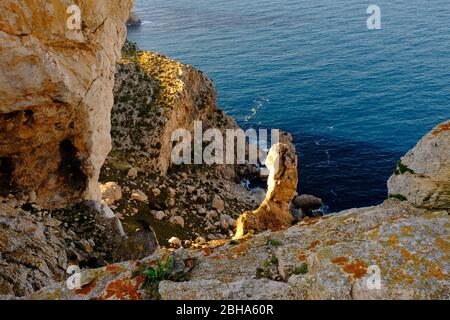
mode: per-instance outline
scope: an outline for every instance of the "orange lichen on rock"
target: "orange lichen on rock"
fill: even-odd
[[[450,250],[450,244],[446,241],[442,239],[438,238],[435,240],[435,244],[441,248],[444,252],[448,254]]]
[[[133,279],[123,278],[112,282],[108,284],[105,291],[99,299],[105,300],[109,299],[126,300],[140,300],[142,299],[141,295],[138,290],[140,289],[145,280],[145,277],[141,275]]]
[[[400,251],[405,260],[407,261],[411,260],[412,256],[410,252],[406,249],[404,248],[403,247]]]
[[[449,122],[442,124],[437,127],[432,131],[432,135],[435,136],[436,136],[445,131],[449,131],[450,129],[450,120]]]
[[[447,279],[448,281],[449,277],[448,274],[443,273],[442,268],[442,267],[435,264],[429,261],[425,261],[425,265],[426,264],[428,268],[428,272],[427,274],[431,277],[432,277],[440,279]]]
[[[315,240],[311,242],[309,246],[309,249],[312,250],[320,244],[320,241],[319,240]]]
[[[86,295],[88,294],[96,287],[97,281],[95,278],[94,280],[82,287],[83,288],[78,289],[75,291],[76,295]]]
[[[412,235],[413,231],[413,228],[410,226],[404,226],[401,230],[402,235],[409,236],[407,235]]]
[[[307,256],[306,255],[303,251],[299,251],[298,256],[297,256],[299,261],[302,262],[303,262],[307,260]]]
[[[355,262],[347,264],[343,267],[344,272],[351,274],[354,279],[358,279],[362,277],[367,274],[367,265],[363,260],[357,259]]]
[[[229,252],[234,254],[243,255],[249,250],[249,245],[247,243],[243,243],[230,249]]]
[[[331,262],[338,265],[343,265],[347,264],[349,260],[348,257],[337,257],[333,259],[332,258]]]
[[[106,267],[106,271],[113,273],[118,273],[125,270],[127,269],[121,266],[115,265],[109,265],[107,266]]]
[[[392,235],[389,240],[389,242],[388,240],[390,246],[394,248],[396,248],[397,247],[399,243],[397,235]]]
[[[204,256],[208,256],[212,254],[213,252],[213,250],[211,248],[207,247],[202,249],[203,253]]]

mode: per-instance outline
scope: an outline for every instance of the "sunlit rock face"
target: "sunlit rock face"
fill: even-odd
[[[388,182],[389,196],[407,201],[418,207],[430,209],[450,209],[450,120],[439,125],[435,128],[427,135],[419,141],[417,145],[404,156],[398,163],[395,171]]]
[[[292,216],[290,210],[291,202],[296,193],[298,181],[297,164],[297,158],[294,147],[290,141],[288,144],[283,143],[275,144],[270,150],[267,158],[266,165],[270,172],[268,179],[268,189],[265,199],[258,209],[251,212],[246,212],[241,215],[237,222],[236,238],[240,238],[247,232],[251,230],[260,231],[281,229],[289,227],[292,222]]]
[[[112,0],[108,1],[86,0],[77,1],[80,14],[78,30],[76,11],[67,9],[74,3],[68,0],[2,0],[0,4],[0,83],[0,195],[20,193],[32,194],[38,204],[48,207],[59,207],[76,200],[85,199],[100,200],[98,181],[100,169],[111,147],[110,128],[110,114],[112,106],[115,65],[120,56],[120,50],[125,38],[125,25],[133,0]]]

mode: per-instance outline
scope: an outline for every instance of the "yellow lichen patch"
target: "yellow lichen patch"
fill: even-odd
[[[428,274],[431,278],[432,277],[440,279],[447,279],[449,278],[448,275],[443,273],[442,268],[442,267],[433,263],[429,261],[425,261],[425,263],[428,269],[427,276]]]
[[[331,262],[338,265],[344,265],[348,263],[349,259],[348,257],[337,257],[333,259],[332,258]]]
[[[439,247],[447,254],[449,253],[450,249],[450,244],[446,241],[442,239],[438,238],[435,240],[435,244]]]
[[[404,226],[401,230],[402,235],[407,236],[412,235],[413,231],[413,228],[410,226]]]
[[[362,277],[367,274],[367,265],[363,260],[359,259],[358,259],[351,263],[345,264],[343,268],[344,272],[351,274],[354,279],[358,279]]]
[[[247,243],[243,243],[228,250],[228,252],[239,255],[244,255],[249,249],[249,245]]]
[[[159,87],[160,91],[158,94],[158,99],[162,102],[168,105],[172,103],[176,95],[184,91],[184,83],[180,78],[183,73],[183,65],[179,63],[160,55],[145,51],[140,53],[135,57],[133,57],[132,61],[137,62],[146,72],[151,77],[159,81]]]
[[[411,260],[412,257],[410,252],[406,249],[404,248],[403,247],[400,251],[405,260],[407,261]]]
[[[388,242],[391,247],[395,248],[397,247],[399,243],[397,235],[393,235],[390,237]]]
[[[380,232],[380,229],[378,225],[377,227],[370,231],[368,235],[369,238],[373,240],[376,239]]]

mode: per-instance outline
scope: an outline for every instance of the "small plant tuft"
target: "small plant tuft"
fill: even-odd
[[[296,267],[293,271],[293,274],[304,274],[308,273],[308,265],[305,263],[303,263],[300,267]]]
[[[390,199],[392,198],[397,199],[401,201],[407,201],[407,198],[404,196],[400,194],[389,194],[388,198]]]
[[[416,173],[411,169],[409,168],[401,162],[401,160],[400,159],[397,163],[397,166],[394,172],[395,175],[400,175],[405,173],[408,172],[412,174]]]
[[[268,247],[269,246],[273,246],[273,247],[282,245],[282,243],[278,241],[273,239],[269,239],[267,242]]]
[[[159,260],[157,264],[148,268],[140,273],[145,276],[145,280],[144,287],[158,283],[169,278],[170,274],[170,270],[173,265],[173,257],[170,256],[165,259]]]

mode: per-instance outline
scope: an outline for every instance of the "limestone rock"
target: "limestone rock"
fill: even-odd
[[[159,220],[163,220],[166,216],[166,214],[162,211],[157,211],[152,215],[156,218],[155,219]]]
[[[131,199],[146,203],[147,201],[148,203],[148,198],[146,194],[142,191],[138,189],[134,190],[133,190],[131,195]]]
[[[138,15],[133,11],[131,11],[129,15],[129,17],[126,23],[127,27],[129,27],[138,26],[142,24],[142,22]]]
[[[281,282],[273,281],[266,279],[241,279],[234,282],[228,283],[215,280],[199,280],[182,283],[178,283],[167,281],[160,282],[159,291],[162,299],[179,300],[281,300],[297,300],[301,298],[293,287],[288,284]]]
[[[161,190],[159,188],[156,188],[152,189],[152,192],[155,197],[157,197],[161,194]]]
[[[115,100],[111,118],[112,126],[113,149],[116,154],[128,157],[132,156],[136,161],[135,165],[145,170],[165,175],[171,164],[171,155],[173,147],[172,136],[175,130],[182,128],[194,133],[194,121],[202,121],[203,130],[214,128],[221,130],[238,128],[237,123],[218,108],[216,102],[216,93],[213,82],[202,72],[189,65],[185,65],[167,58],[161,55],[139,50],[128,41],[123,50],[123,58],[118,65],[114,90]],[[224,170],[224,166],[219,166],[217,170]]]
[[[138,172],[137,168],[133,167],[128,171],[128,172],[127,176],[131,178],[136,178],[138,176]]]
[[[81,30],[68,29],[70,15],[66,13],[70,3],[64,0],[44,1],[23,1],[5,0],[0,3],[0,105],[0,194],[36,191],[37,203],[47,207],[60,207],[79,199],[100,200],[98,181],[100,170],[111,147],[110,130],[110,114],[113,103],[112,93],[116,60],[120,59],[120,49],[125,39],[125,23],[133,0],[121,0],[101,1],[83,0],[77,1],[81,12]]]
[[[293,218],[290,212],[291,201],[295,195],[298,181],[297,164],[297,157],[293,145],[281,143],[272,146],[267,157],[266,165],[270,172],[268,180],[268,190],[265,199],[258,209],[252,212],[246,212],[241,215],[237,222],[237,228],[235,238],[240,238],[247,232],[251,230],[260,231],[264,231],[270,229],[280,229],[289,227]]]
[[[224,202],[220,196],[219,195],[215,195],[213,199],[212,204],[213,208],[215,208],[220,214],[224,209]]]
[[[431,132],[419,141],[417,145],[404,156],[398,163],[394,173],[390,178],[388,182],[388,191],[390,197],[398,198],[409,202],[416,206],[431,209],[450,209],[450,120],[436,127],[432,132]]]
[[[170,218],[169,221],[171,223],[179,225],[182,227],[184,227],[184,221],[183,217],[179,216],[174,216]]]
[[[230,228],[231,228],[235,227],[236,223],[236,221],[228,215],[226,214],[222,214],[220,217],[220,226],[221,226],[223,230],[227,230]]]
[[[171,237],[168,241],[169,244],[175,247],[181,247],[182,245],[182,244],[180,239],[176,237]]]
[[[450,219],[446,211],[432,212],[416,208],[407,203],[389,199],[383,205],[349,210],[339,213],[302,221],[286,230],[274,232],[269,231],[232,243],[216,246],[206,243],[204,239],[195,243],[204,246],[199,249],[178,249],[173,253],[176,264],[181,267],[194,266],[187,274],[189,281],[182,282],[162,281],[159,285],[159,293],[163,299],[346,299],[450,299],[448,278],[450,270],[448,263],[448,226]],[[139,266],[154,265],[165,254],[163,250],[138,262],[121,263],[100,269],[83,271],[86,288],[80,292],[68,291],[63,283],[46,288],[29,297],[33,299],[95,299],[107,292],[110,284],[118,279],[131,284],[132,292],[142,292],[135,271]],[[380,269],[381,289],[370,288],[367,284],[371,275],[369,271],[371,266],[376,266]],[[122,294],[121,299],[140,299],[146,296]],[[283,282],[270,279],[275,276],[269,272],[281,273]],[[265,269],[270,264],[273,268]]]
[[[105,184],[100,184],[100,188],[102,196],[102,202],[107,205],[111,205],[118,201],[122,199],[122,190],[120,186],[115,182],[108,182]]]
[[[41,219],[35,218],[29,213],[5,204],[0,204],[0,295],[8,295],[21,296],[28,295],[39,289],[49,285],[53,285],[64,279],[68,261],[65,250],[66,244],[65,240],[59,237],[59,232],[58,223],[54,224],[50,219]]]
[[[311,211],[320,209],[323,205],[322,199],[316,197],[311,195],[302,194],[302,195],[296,197],[293,201],[294,206],[298,209],[301,209],[303,212],[308,213],[313,212]]]

